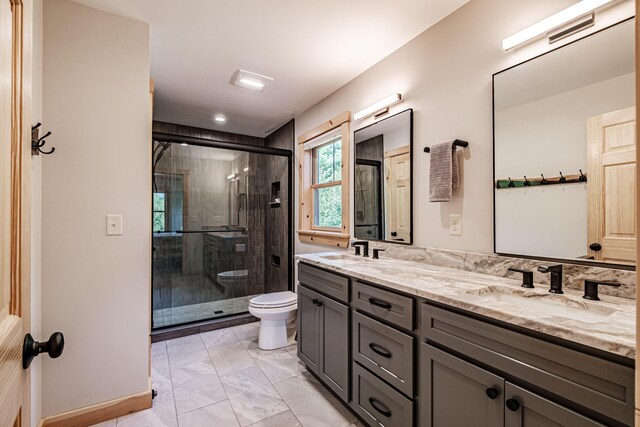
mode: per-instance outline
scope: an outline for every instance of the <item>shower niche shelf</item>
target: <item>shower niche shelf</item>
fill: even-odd
[[[280,181],[275,181],[277,182],[272,182],[271,187],[271,195],[270,200],[271,200],[268,204],[272,207],[278,207],[281,205],[280,192]]]

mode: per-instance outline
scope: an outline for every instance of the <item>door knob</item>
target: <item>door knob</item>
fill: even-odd
[[[390,233],[392,237],[396,237],[397,236],[397,232],[394,231]]]
[[[597,243],[593,243],[589,245],[589,249],[593,251],[600,251],[602,248],[601,244]]]
[[[48,341],[44,342],[36,342],[30,334],[26,334],[23,345],[23,354],[22,358],[23,369],[27,369],[30,365],[33,359],[40,354],[46,352],[52,358],[57,358],[62,354],[64,347],[64,335],[60,332],[55,332],[50,337]]]

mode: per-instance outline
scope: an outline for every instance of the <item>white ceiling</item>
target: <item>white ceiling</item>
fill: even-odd
[[[470,0],[181,0],[75,0],[80,3],[151,24],[151,75],[155,82],[154,119],[263,137],[270,131],[318,102],[443,18]],[[229,80],[235,69],[243,69],[272,77],[274,81],[262,94],[230,85]],[[224,114],[228,120],[225,124],[214,123],[214,114]]]

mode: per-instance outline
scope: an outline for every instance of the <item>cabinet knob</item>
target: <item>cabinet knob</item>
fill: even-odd
[[[324,304],[323,303],[322,301],[318,301],[317,304],[318,307],[320,307]]]
[[[487,388],[486,390],[486,394],[489,398],[493,400],[497,398],[499,396],[500,392],[495,388]]]
[[[312,302],[315,306],[316,305],[318,304],[318,300],[317,299],[313,299]]]
[[[507,408],[511,411],[514,412],[518,410],[520,408],[520,404],[517,400],[513,399],[507,399],[505,403]]]

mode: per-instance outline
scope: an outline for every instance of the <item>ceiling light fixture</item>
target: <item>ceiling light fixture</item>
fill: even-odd
[[[227,175],[227,179],[232,180],[236,178],[238,176],[237,173],[234,173],[232,174],[228,176]]]
[[[388,112],[389,107],[398,103],[401,102],[402,98],[401,94],[396,93],[391,95],[390,95],[379,101],[354,114],[353,119],[355,120],[359,120],[364,118],[375,114],[376,116],[383,113]]]
[[[230,83],[237,86],[254,91],[258,91],[262,92],[274,79],[270,77],[251,72],[244,70],[239,69],[235,71],[231,78]]]
[[[596,9],[616,0],[583,0],[578,3],[563,10],[523,30],[503,40],[502,47],[506,51],[530,41],[565,24],[592,12]]]
[[[226,122],[226,118],[225,117],[221,115],[218,115],[214,117],[214,120],[217,122],[222,123]]]

